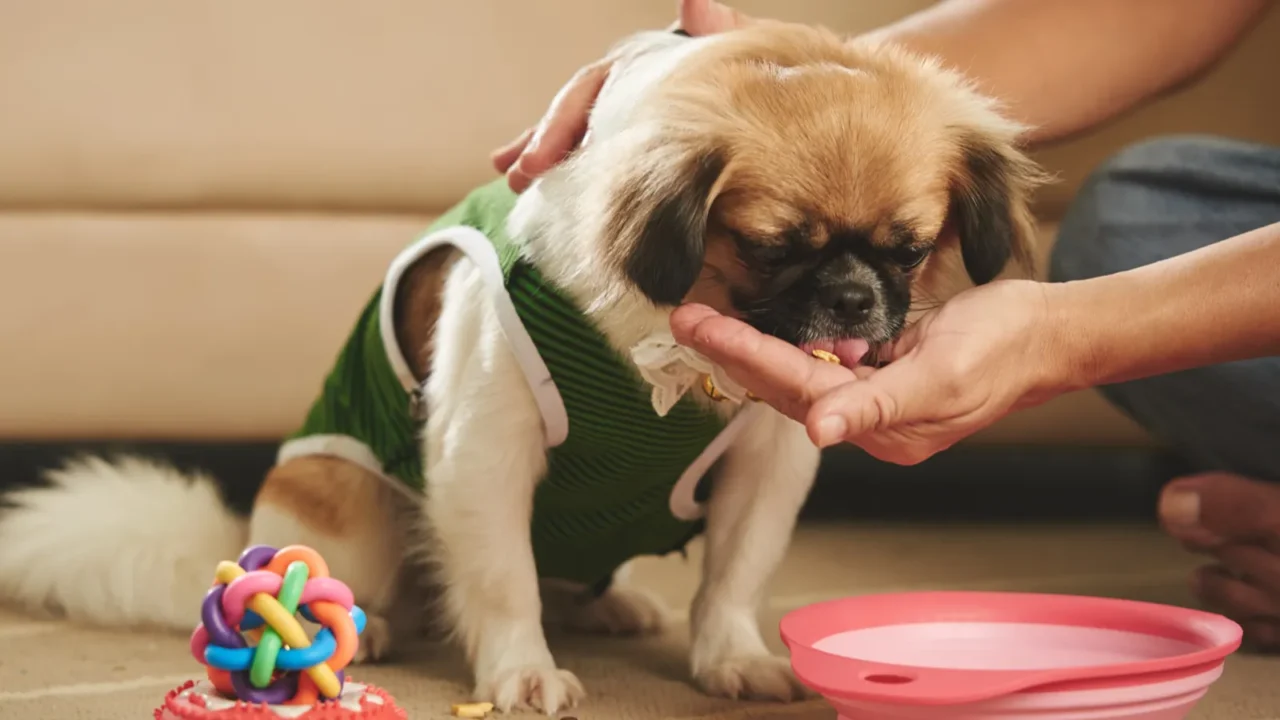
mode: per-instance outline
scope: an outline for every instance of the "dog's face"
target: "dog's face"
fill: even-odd
[[[697,300],[746,321],[763,331],[799,345],[829,346],[853,338],[873,344],[888,341],[902,330],[914,305],[942,299],[958,274],[977,284],[991,281],[1012,261],[1027,262],[1031,227],[1027,196],[1042,179],[1036,167],[1014,145],[1020,128],[1000,116],[958,77],[891,47],[853,46],[822,30],[780,23],[703,39],[664,38],[620,55],[618,68],[596,104],[589,139],[609,172],[600,250],[607,268],[662,308]]]

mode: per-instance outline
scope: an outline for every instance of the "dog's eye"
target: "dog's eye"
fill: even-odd
[[[890,257],[893,262],[903,269],[912,269],[918,266],[928,257],[931,252],[932,248],[926,245],[903,245],[897,247],[890,251]]]
[[[790,249],[786,244],[768,243],[749,237],[744,233],[729,228],[729,233],[736,243],[740,253],[753,262],[768,265],[774,265],[782,263],[788,259],[790,254]]]
[[[788,255],[788,248],[777,245],[756,245],[751,247],[750,253],[758,260],[767,263],[778,263],[784,261]]]

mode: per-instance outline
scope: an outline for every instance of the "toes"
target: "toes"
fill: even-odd
[[[1163,490],[1159,508],[1161,523],[1168,532],[1190,549],[1211,553],[1219,563],[1198,569],[1192,579],[1193,592],[1206,606],[1241,623],[1248,644],[1262,650],[1280,649],[1280,486],[1262,483],[1226,473],[1206,473],[1176,480]]]
[[[1262,590],[1230,572],[1225,567],[1215,565],[1200,568],[1193,575],[1192,588],[1197,597],[1207,605],[1238,622],[1255,619],[1268,619],[1280,617],[1275,601]]]
[[[697,682],[707,694],[732,699],[744,699],[788,702],[804,698],[809,693],[796,679],[786,658],[766,655],[735,658],[718,663],[696,675]]]
[[[1259,620],[1241,622],[1245,641],[1252,649],[1259,652],[1272,653],[1280,652],[1280,621]]]
[[[1219,549],[1215,554],[1219,562],[1234,575],[1267,594],[1272,600],[1273,614],[1280,619],[1280,555],[1256,545],[1231,545]]]
[[[1246,644],[1256,651],[1269,652],[1280,651],[1280,595],[1275,584],[1280,577],[1268,575],[1280,561],[1275,555],[1254,546],[1235,546],[1218,551],[1224,565],[1205,566],[1196,571],[1192,580],[1193,591],[1206,606],[1238,622],[1242,627]]]
[[[371,615],[367,617],[365,630],[358,636],[359,644],[352,663],[358,664],[376,662],[385,658],[389,654],[392,643],[392,635],[390,623],[385,618]]]
[[[585,689],[573,673],[550,666],[526,666],[512,669],[500,674],[492,685],[478,688],[477,695],[480,700],[493,702],[496,708],[505,713],[515,710],[531,709],[551,715],[561,710],[573,707],[585,697]]]
[[[1161,523],[1170,534],[1191,547],[1215,547],[1235,541],[1259,544],[1280,554],[1280,486],[1259,482],[1228,473],[1207,473],[1178,479],[1170,483],[1161,494],[1159,512]]]
[[[574,673],[561,669],[556,672],[562,692],[557,706],[544,710],[549,714],[553,714],[559,708],[572,708],[582,701],[585,696],[585,689]]]

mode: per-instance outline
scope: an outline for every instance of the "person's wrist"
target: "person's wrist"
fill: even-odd
[[[1096,340],[1096,329],[1090,321],[1086,300],[1081,296],[1080,287],[1076,282],[1061,283],[1040,283],[1044,316],[1041,325],[1045,357],[1039,391],[1050,396],[1082,390],[1095,386],[1101,373],[1101,363]]]

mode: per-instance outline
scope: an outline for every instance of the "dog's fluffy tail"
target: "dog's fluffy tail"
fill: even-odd
[[[166,464],[130,456],[112,461],[91,457],[78,459],[45,474],[45,485],[9,491],[0,497],[0,599],[35,610],[53,611],[79,622],[111,626],[155,626],[191,631],[198,622],[202,597],[212,584],[212,572],[220,560],[235,560],[247,538],[247,519],[228,510],[212,477],[197,473],[187,475]]]

